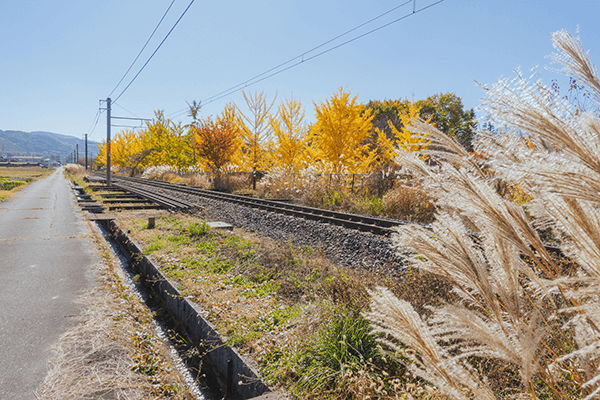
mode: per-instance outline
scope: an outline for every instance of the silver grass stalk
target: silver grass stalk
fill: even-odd
[[[555,356],[553,365],[544,364],[542,373],[551,374],[551,369],[559,370],[567,360],[577,359],[588,380],[583,386],[592,397],[600,380],[598,376],[600,295],[596,280],[600,274],[600,120],[592,114],[575,110],[538,81],[531,83],[519,74],[513,81],[503,80],[488,90],[489,98],[484,104],[496,123],[504,126],[501,134],[480,132],[475,145],[479,152],[488,156],[485,168],[454,141],[429,125],[416,121],[412,127],[413,133],[431,141],[430,149],[419,152],[435,159],[435,165],[427,164],[415,154],[398,153],[398,162],[408,171],[419,178],[435,199],[439,215],[430,228],[404,226],[398,229],[397,244],[418,254],[412,260],[413,265],[446,278],[453,283],[468,307],[448,306],[437,310],[435,327],[420,327],[435,336],[456,339],[459,357],[472,355],[499,358],[517,364],[525,382],[541,367],[536,357],[543,353],[542,348],[552,351],[542,340],[549,319],[559,311],[571,318],[565,329],[572,329],[579,348],[564,357]],[[568,72],[584,81],[600,100],[600,85],[597,74],[578,40],[562,31],[553,35],[554,44],[561,56],[553,56]],[[536,228],[555,228],[565,253],[580,264],[580,277],[576,284],[562,277],[537,233]],[[528,206],[535,218],[535,225],[520,206],[503,199],[496,193],[494,183],[498,179],[519,184],[536,199]],[[557,310],[553,300],[562,294],[566,301],[564,310]],[[536,262],[535,268],[521,260],[521,255],[526,255]]]
[[[389,349],[392,356],[402,355],[412,361],[407,366],[416,375],[436,385],[438,389],[451,398],[459,400],[475,399],[492,400],[496,398],[487,385],[482,381],[459,359],[451,357],[445,349],[437,343],[437,339],[430,333],[429,329],[409,303],[398,299],[389,290],[380,287],[371,293],[372,303],[372,312],[366,314],[367,318],[373,323],[375,332],[383,333],[387,339],[381,339],[382,343]],[[407,346],[416,352],[406,351],[403,346]]]
[[[575,37],[565,30],[561,30],[552,34],[552,41],[553,45],[558,52],[550,56],[554,62],[562,65],[564,67],[559,71],[568,76],[573,76],[578,77],[589,87],[593,89],[598,101],[600,101],[600,80],[595,66],[590,62],[589,53],[584,50],[579,37]]]
[[[569,109],[562,101],[548,102],[543,89],[538,85],[527,85],[523,82],[518,82],[521,92],[500,87],[493,88],[490,99],[486,103],[505,122],[517,127],[527,139],[532,138],[529,149],[519,146],[512,148],[514,153],[531,154],[529,158],[522,157],[519,163],[510,163],[497,156],[502,149],[497,140],[488,134],[483,145],[491,144],[496,154],[492,159],[491,167],[506,179],[521,183],[526,186],[536,199],[531,208],[532,213],[541,222],[541,226],[554,228],[561,240],[563,251],[581,266],[580,277],[573,286],[574,290],[569,290],[569,281],[564,279],[556,280],[555,285],[568,289],[566,294],[573,306],[562,311],[571,315],[570,325],[574,330],[579,349],[558,359],[558,362],[577,358],[589,381],[582,386],[595,392],[599,381],[598,360],[600,356],[598,309],[599,309],[597,280],[600,276],[600,151],[600,119],[592,114]],[[564,31],[553,34],[553,43],[559,52],[551,57],[563,66],[563,72],[581,79],[593,92],[600,108],[600,83],[596,69],[591,63],[579,40]],[[543,139],[544,146],[540,145],[539,137]],[[562,119],[563,123],[556,123],[557,119]]]
[[[463,358],[473,356],[499,359],[518,366],[521,372],[523,384],[526,385],[537,371],[536,354],[543,332],[542,328],[536,331],[522,325],[514,325],[510,323],[511,319],[508,315],[499,321],[461,306],[445,305],[437,309],[434,317],[431,322],[436,324],[432,332],[436,337],[449,341],[456,339],[460,342],[460,352],[458,357]]]

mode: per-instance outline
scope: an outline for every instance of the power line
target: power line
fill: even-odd
[[[241,90],[241,86],[247,87],[279,74],[305,62],[311,60],[338,48],[355,41],[361,38],[407,18],[415,14],[425,10],[444,1],[445,0],[439,0],[418,10],[413,10],[412,12],[394,20],[355,37],[335,46],[318,53],[307,58],[302,57],[301,60],[291,65],[265,76],[265,73],[257,76],[263,76],[262,78],[257,80],[251,79],[235,86],[223,92],[219,95],[214,96],[202,101],[203,104],[207,104],[220,99]],[[299,56],[294,59],[297,59]]]
[[[150,41],[161,24],[174,3],[176,1],[174,0],[173,0],[165,12],[155,28],[146,42],[134,60],[118,83],[108,96],[109,97],[111,97],[114,92],[117,88],[122,82],[130,71],[139,58],[142,53],[147,46]]]
[[[201,104],[208,104],[230,95],[242,89],[260,82],[290,69],[336,49],[382,29],[443,2],[445,0],[440,0],[419,9],[415,8],[415,0],[409,0],[341,34],[313,48],[270,69],[226,90],[201,101]],[[413,10],[405,15],[346,41],[306,58],[306,55],[370,23],[413,1]],[[186,108],[175,112],[172,118],[175,118],[184,114],[188,109]],[[300,60],[284,68],[282,67],[300,58]]]
[[[113,104],[116,105],[125,111],[132,115],[138,119],[142,119],[142,118],[130,111],[118,104]]]
[[[251,81],[269,73],[299,58],[301,58],[310,53],[340,38],[370,23],[400,8],[409,3],[413,2],[413,0],[407,0],[407,1],[365,22],[335,37],[305,52],[282,63],[277,66],[270,69],[246,81],[246,82]],[[216,97],[230,90],[230,89],[224,91],[206,99],[205,101],[209,101],[214,97]],[[235,88],[242,86],[245,82],[232,87]]]
[[[125,92],[131,85],[140,74],[154,56],[170,35],[194,2],[196,0],[192,0],[184,11],[164,38],[146,62],[121,93],[117,96],[115,100],[112,101],[113,104],[117,102],[118,100]]]
[[[99,108],[96,114],[95,119],[87,133],[88,135],[88,139],[92,137],[94,131],[99,121],[101,115],[104,111]]]

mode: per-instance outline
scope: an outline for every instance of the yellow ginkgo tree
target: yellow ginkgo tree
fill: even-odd
[[[316,121],[311,128],[309,139],[311,146],[311,159],[323,172],[340,173],[359,173],[366,172],[374,160],[373,152],[369,149],[368,142],[372,127],[371,122],[372,118],[371,111],[358,101],[358,96],[351,97],[341,86],[331,99],[319,104],[315,103]]]
[[[239,161],[243,169],[252,172],[253,189],[256,189],[256,171],[265,170],[270,166],[270,144],[272,131],[269,122],[271,110],[274,104],[275,99],[269,104],[266,99],[264,92],[249,94],[242,92],[247,105],[247,111],[245,114],[238,106],[236,110],[239,117],[235,119],[239,125],[239,131],[242,142],[242,153]]]
[[[141,145],[141,141],[137,132],[133,130],[122,130],[111,138],[111,166],[115,168],[125,169],[129,169],[130,167],[133,156],[140,151]],[[98,145],[99,153],[96,159],[96,163],[101,167],[105,167],[107,162],[107,144],[105,140],[102,144]]]
[[[374,129],[377,136],[376,142],[377,162],[378,166],[390,165],[394,165],[397,151],[409,152],[422,150],[427,148],[430,142],[412,134],[411,129],[414,120],[419,119],[421,114],[422,105],[415,102],[409,101],[407,107],[398,109],[397,116],[399,121],[402,126],[400,127],[388,120],[388,127],[391,133],[387,134],[384,130],[377,128]],[[430,123],[431,117],[423,122]]]
[[[111,141],[111,162],[116,167],[127,169],[131,166],[133,159],[142,149],[142,144],[140,140],[138,132],[131,130],[123,130],[116,135]]]
[[[164,112],[159,110],[155,114],[155,118],[152,122],[147,122],[147,127],[140,135],[143,144],[143,148],[148,154],[145,162],[147,166],[155,166],[166,165],[174,167],[181,171],[191,166],[194,162],[194,152],[192,146],[191,133],[185,130],[181,123],[177,123],[165,117]]]
[[[270,118],[269,123],[273,131],[275,140],[273,147],[273,153],[274,163],[286,173],[295,173],[302,169],[305,159],[305,155],[307,140],[307,132],[308,128],[305,119],[305,113],[299,100],[291,98],[286,100],[280,104],[277,115]]]

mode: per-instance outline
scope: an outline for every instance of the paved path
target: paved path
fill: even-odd
[[[49,177],[33,183],[0,204],[0,399],[34,399],[33,391],[40,383],[47,371],[47,360],[51,355],[49,348],[70,325],[74,314],[78,313],[79,307],[73,301],[79,291],[94,284],[91,266],[100,259],[92,242],[90,229],[76,204],[75,197],[60,168]]]

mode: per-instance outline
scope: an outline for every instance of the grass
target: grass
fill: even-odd
[[[257,237],[239,230],[233,232],[210,229],[205,222],[191,215],[175,214],[159,211],[118,212],[118,222],[141,246],[170,279],[176,281],[183,295],[199,304],[226,342],[257,362],[266,381],[275,388],[281,388],[302,399],[328,398],[333,399],[381,399],[410,398],[437,399],[445,398],[436,387],[414,375],[409,368],[412,362],[410,358],[394,356],[384,351],[363,315],[371,309],[369,291],[380,285],[385,286],[397,296],[406,300],[425,317],[432,314],[429,306],[438,306],[457,300],[448,281],[410,268],[402,279],[380,277],[365,271],[337,267],[320,258],[319,252],[309,247],[300,248]],[[489,383],[504,398],[517,398],[521,394],[519,374],[505,364],[473,358],[471,364],[487,374]],[[150,377],[154,376],[155,358],[150,354],[136,358],[134,364],[138,373]],[[149,230],[146,219],[155,216],[156,226]],[[135,338],[143,344],[144,336]]]
[[[283,385],[300,398],[395,398],[510,399],[597,398],[599,391],[600,310],[599,293],[600,181],[599,140],[600,80],[578,38],[562,30],[553,34],[553,44],[559,53],[551,56],[569,77],[576,77],[589,98],[587,105],[519,75],[513,81],[503,80],[487,90],[484,110],[492,116],[499,131],[479,131],[474,144],[476,152],[472,154],[432,125],[412,120],[411,133],[431,143],[418,154],[398,152],[397,161],[413,178],[408,187],[376,183],[388,193],[348,185],[343,176],[317,181],[271,180],[263,195],[302,194],[303,201],[316,207],[400,216],[416,221],[433,222],[426,228],[418,224],[400,226],[394,239],[410,258],[410,268],[403,282],[334,267],[312,255],[305,257],[300,250],[245,237],[209,231],[193,236],[174,225],[158,233],[139,233],[158,262],[179,282],[180,287],[206,309],[209,317],[232,344],[261,363],[264,375],[273,383]],[[554,260],[546,250],[537,229],[561,246],[569,259]]]
[[[428,223],[432,221],[435,211],[432,199],[419,187],[411,187],[405,178],[399,179],[393,175],[382,177],[378,172],[359,179],[350,175],[331,176],[327,174],[320,175],[308,174],[297,174],[293,176],[289,174],[272,173],[260,180],[256,191],[251,189],[248,176],[243,174],[224,175],[221,179],[209,181],[205,175],[193,175],[183,178],[177,175],[176,171],[167,167],[148,168],[143,177],[204,187],[251,196],[265,198],[292,199],[298,204],[338,211]]]
[[[183,378],[173,367],[169,349],[155,334],[152,314],[120,279],[117,263],[101,238],[94,238],[104,259],[97,265],[94,271],[98,286],[88,290],[77,300],[84,308],[74,325],[67,330],[53,347],[54,355],[50,361],[48,373],[35,393],[37,399],[140,398],[152,400],[156,399],[191,400],[195,398],[189,391]]]
[[[413,134],[430,139],[430,148],[421,150],[418,155],[400,153],[398,157],[406,171],[416,177],[435,201],[437,212],[435,221],[426,229],[417,225],[399,227],[395,241],[410,257],[409,266],[439,276],[458,298],[431,307],[424,312],[382,287],[373,292],[370,312],[365,314],[379,333],[385,337],[380,343],[392,357],[403,360],[411,371],[432,383],[451,399],[494,399],[511,396],[539,399],[590,399],[598,397],[600,332],[599,328],[598,251],[600,196],[596,186],[587,183],[599,181],[599,140],[600,80],[578,38],[564,31],[553,33],[553,44],[559,53],[551,56],[569,76],[576,76],[589,91],[592,109],[585,110],[570,98],[550,91],[539,81],[529,81],[520,75],[511,81],[503,80],[489,89],[483,108],[494,118],[494,125],[503,127],[496,132],[480,131],[474,143],[477,158],[432,125],[414,121]],[[566,256],[561,258],[549,253],[542,238],[550,238]]]
[[[371,333],[370,323],[359,313],[343,310],[336,310],[332,316],[332,321],[319,330],[312,343],[300,353],[298,380],[293,383],[294,390],[299,393],[315,393],[321,398],[340,398],[340,393],[347,392],[344,397],[352,398],[359,394],[364,395],[365,389],[364,385],[356,385],[355,379],[363,379],[370,383],[381,383],[381,387],[374,391],[385,395],[385,384],[381,376],[376,373],[387,362],[379,350],[376,336]],[[360,393],[353,393],[357,388]]]
[[[35,166],[27,167],[10,167],[0,166],[0,200],[7,198],[28,184],[38,179],[45,177],[54,172],[54,169],[43,168]]]
[[[211,229],[192,216],[162,212],[130,212],[118,214],[119,223],[141,246],[169,278],[177,282],[182,293],[200,305],[227,343],[259,363],[263,376],[273,386],[286,389],[300,398],[340,398],[355,399],[370,398],[391,399],[402,393],[418,393],[424,398],[437,398],[434,389],[417,381],[401,366],[381,353],[361,312],[369,308],[368,291],[381,282],[411,298],[411,285],[402,286],[402,280],[381,278],[366,272],[337,267],[320,258],[319,253],[308,247],[301,248],[256,237],[242,231],[229,232]],[[156,217],[156,228],[148,229],[146,222],[149,215]],[[427,284],[414,285],[415,278],[412,285],[420,290],[428,290]]]

